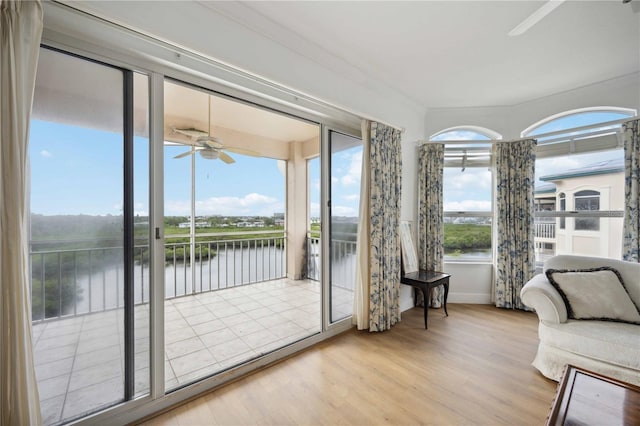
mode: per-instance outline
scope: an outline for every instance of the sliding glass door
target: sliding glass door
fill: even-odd
[[[320,124],[154,74],[146,75],[43,47],[37,76],[30,144],[30,258],[35,362],[44,424],[66,423],[120,405],[115,411],[127,410],[209,377],[224,381],[222,373],[256,360],[257,365],[292,353],[309,343],[308,336],[336,331],[352,313],[362,147],[360,139],[333,130],[326,134],[322,156]],[[328,212],[321,205],[321,198],[331,200]],[[150,128],[161,135],[150,141]]]

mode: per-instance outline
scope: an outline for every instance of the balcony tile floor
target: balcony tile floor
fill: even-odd
[[[319,332],[321,328],[320,284],[315,281],[281,279],[172,299],[165,301],[165,388],[169,390],[234,366]],[[121,401],[123,397],[123,313],[121,309],[38,323],[33,325],[34,355],[44,424],[53,424],[94,411]],[[135,310],[135,393],[143,396],[149,389],[149,305],[138,305]],[[352,309],[352,291],[333,288],[333,319],[349,316]]]

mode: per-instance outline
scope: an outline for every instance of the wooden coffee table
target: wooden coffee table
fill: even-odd
[[[546,425],[640,425],[640,387],[603,376],[599,374],[568,365],[558,386],[555,399],[549,416]]]

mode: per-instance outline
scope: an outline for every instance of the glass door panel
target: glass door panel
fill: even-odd
[[[30,256],[33,320],[34,354],[44,424],[64,422],[86,415],[148,391],[148,385],[134,386],[136,364],[133,359],[134,331],[136,320],[143,326],[135,346],[148,348],[148,334],[142,330],[148,325],[148,314],[141,310],[134,316],[132,299],[125,297],[133,287],[134,258],[131,254],[134,222],[132,204],[128,200],[135,177],[145,173],[144,149],[146,135],[134,142],[133,119],[136,115],[145,123],[144,90],[141,94],[142,105],[138,113],[126,114],[134,104],[132,92],[135,84],[133,73],[43,48],[39,59],[30,136]],[[141,201],[148,192],[143,183],[135,192]],[[142,231],[137,242],[148,247],[148,235]],[[139,170],[135,168],[136,153],[144,157]],[[138,77],[138,82],[144,86],[145,77]]]
[[[307,158],[319,156],[319,126],[177,83],[165,81],[165,136],[164,175],[166,276],[165,325],[165,384],[169,391],[233,367],[321,331],[320,284],[304,276],[307,217]]]
[[[353,298],[356,273],[356,244],[358,225],[360,194],[360,182],[362,163],[362,140],[357,138],[330,130],[329,135],[330,151],[331,155],[330,164],[330,268],[330,321],[335,322],[351,316],[353,312]]]

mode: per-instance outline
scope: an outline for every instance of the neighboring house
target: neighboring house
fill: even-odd
[[[537,187],[535,191],[536,212],[550,212],[555,211],[578,212],[575,217],[537,217],[535,223],[535,235],[537,260],[541,261],[549,256],[557,254],[576,254],[620,259],[622,247],[622,217],[577,217],[582,211],[607,211],[622,212],[624,205],[624,165],[621,159],[600,162],[576,169],[571,169],[564,172],[540,177],[541,181],[549,183]]]

